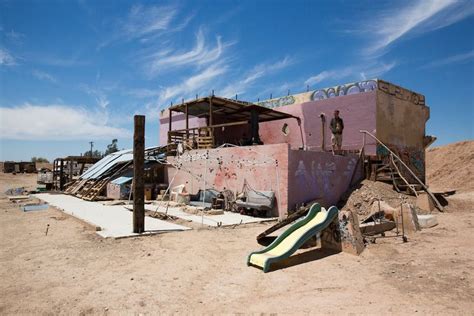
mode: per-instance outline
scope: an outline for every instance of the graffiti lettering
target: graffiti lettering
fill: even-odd
[[[319,100],[331,98],[335,97],[340,96],[355,94],[364,92],[373,91],[377,89],[377,80],[369,80],[348,84],[342,85],[325,89],[315,90],[311,97],[312,100]]]
[[[265,101],[257,103],[258,105],[263,106],[269,108],[282,107],[280,106],[290,105],[295,103],[295,99],[291,94],[290,96],[286,96],[276,99]]]

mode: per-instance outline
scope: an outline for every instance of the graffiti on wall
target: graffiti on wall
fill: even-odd
[[[311,100],[321,100],[335,97],[340,96],[355,94],[365,92],[373,91],[377,89],[377,80],[368,80],[364,81],[341,85],[338,86],[314,91],[311,96]]]
[[[385,92],[386,93],[394,96],[399,99],[409,101],[415,104],[420,105],[425,105],[425,96],[422,95],[411,91],[396,85],[380,80],[378,80],[378,89]]]
[[[404,163],[419,177],[424,180],[425,176],[425,158],[424,151],[416,148],[398,146],[388,145],[391,151],[393,151],[397,156],[401,158]],[[389,162],[389,151],[384,147],[378,144],[376,150],[378,156],[382,158],[386,164]],[[400,170],[405,177],[411,178],[411,176],[405,168],[401,168]]]
[[[311,188],[315,193],[315,197],[331,197],[334,193],[330,188],[331,178],[336,169],[336,165],[332,162],[327,162],[322,164],[315,161],[311,161],[311,165],[309,169],[303,160],[300,160],[297,168],[295,172],[295,177],[298,187],[305,188]]]
[[[269,100],[261,102],[258,102],[257,105],[263,106],[268,108],[272,108],[284,106],[293,104],[295,103],[295,99],[294,96],[290,95],[289,96],[285,96],[280,98],[274,99]]]
[[[344,183],[350,180],[355,169],[357,158],[351,158],[342,172],[343,176],[334,177],[337,167],[335,163],[331,161],[325,162],[317,162],[312,159],[310,166],[307,166],[303,160],[300,160],[297,167],[294,175],[297,183],[297,187],[302,188],[307,188],[312,191],[312,192],[316,198],[323,198],[327,201],[334,200],[336,192],[335,188],[346,185]]]

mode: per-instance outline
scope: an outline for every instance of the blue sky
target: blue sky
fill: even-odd
[[[113,138],[118,138],[120,148],[131,148],[133,114],[146,114],[146,146],[156,145],[158,141],[158,110],[184,98],[207,95],[214,89],[217,95],[234,96],[251,101],[276,96],[305,91],[308,84],[312,89],[377,77],[424,94],[432,111],[426,133],[438,136],[437,145],[473,138],[474,76],[474,1],[439,0],[385,1],[153,1],[19,1],[0,0],[0,160],[28,160],[33,156],[52,158],[85,152],[89,147],[88,141],[94,141],[95,148],[103,151]]]

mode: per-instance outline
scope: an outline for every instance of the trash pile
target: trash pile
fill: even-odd
[[[161,190],[157,198],[160,204],[167,201],[166,206],[181,206],[183,211],[190,214],[198,214],[204,211],[210,215],[219,215],[226,211],[238,213],[242,215],[248,215],[256,217],[271,217],[271,213],[275,205],[275,193],[272,191],[258,191],[253,189],[245,182],[244,187],[241,193],[237,194],[229,190],[218,191],[214,189],[198,190],[197,194],[192,194],[187,191],[184,184],[172,187],[166,190]]]

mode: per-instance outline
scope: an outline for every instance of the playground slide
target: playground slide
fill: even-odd
[[[289,257],[298,249],[310,238],[329,226],[330,223],[334,220],[338,213],[338,209],[333,206],[327,210],[323,208],[317,203],[314,203],[311,207],[307,215],[301,220],[295,223],[290,227],[267,247],[259,251],[253,252],[248,256],[247,265],[252,265],[261,267],[265,273],[269,270],[270,264]]]

